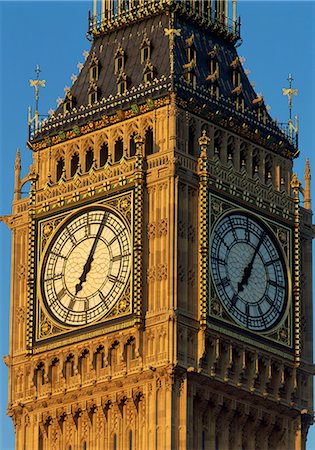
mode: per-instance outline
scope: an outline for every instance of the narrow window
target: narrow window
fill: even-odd
[[[247,147],[245,143],[242,143],[240,149],[240,170],[243,170],[241,169],[246,168],[247,152]]]
[[[108,159],[108,145],[104,143],[103,143],[100,149],[100,167],[104,167]]]
[[[117,437],[116,432],[113,436],[113,450],[117,450]]]
[[[151,83],[153,79],[153,74],[152,72],[148,72],[144,74],[144,81],[145,83],[149,82]]]
[[[153,154],[153,132],[152,128],[148,128],[146,131],[145,136],[145,153],[146,155],[150,155]]]
[[[62,157],[57,161],[56,176],[56,180],[57,182],[61,179],[63,172],[65,164],[65,161],[63,157]]]
[[[87,445],[85,441],[83,444],[83,450],[87,450]]]
[[[41,432],[39,432],[38,447],[39,450],[44,450],[44,446],[43,437]]]
[[[252,166],[252,176],[254,176],[254,175],[259,173],[259,166],[260,162],[259,158],[257,154],[255,154],[253,155]]]
[[[214,136],[214,154],[219,157],[220,157],[221,150],[222,144],[222,140],[220,131],[216,130]]]
[[[202,450],[205,450],[205,431],[202,431]]]
[[[129,148],[129,152],[130,156],[134,156],[136,153],[136,147],[135,138],[134,140],[135,136],[133,135],[130,136]]]
[[[231,136],[228,140],[227,145],[227,153],[228,161],[232,161],[233,163],[234,151],[234,140]]]
[[[132,450],[133,446],[132,438],[133,436],[132,437],[132,432],[130,429],[129,434],[129,450]]]
[[[97,102],[98,98],[97,90],[92,90],[94,91],[90,92],[89,97],[89,104],[91,104],[91,105]]]
[[[79,163],[79,157],[78,153],[76,153],[72,156],[71,161],[71,171],[70,169],[71,177],[73,177],[75,175],[78,169]]]
[[[94,154],[92,149],[90,147],[89,149],[86,153],[85,157],[85,161],[86,173],[87,171],[88,173],[92,166],[94,158]]]
[[[115,162],[120,161],[120,160],[123,156],[123,141],[120,137],[115,143]]]
[[[190,155],[194,155],[195,136],[195,131],[193,126],[191,125],[189,125],[188,136],[188,152]]]

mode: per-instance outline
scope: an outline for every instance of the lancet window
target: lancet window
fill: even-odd
[[[232,161],[233,163],[235,148],[235,142],[233,137],[231,135],[228,139],[227,144],[227,155],[228,161]]]
[[[71,90],[67,90],[65,97],[65,99],[63,105],[63,111],[64,113],[69,112],[72,110],[73,106],[73,97],[70,91]]]
[[[265,183],[271,182],[272,180],[272,172],[273,166],[272,161],[270,157],[266,157],[265,162],[265,168],[264,172],[265,178]]]
[[[79,155],[76,151],[71,158],[70,169],[70,174],[72,178],[76,173],[78,171],[79,165]]]
[[[135,134],[133,134],[130,136],[129,143],[129,153],[130,157],[134,156],[136,153],[136,147],[135,138]]]
[[[123,156],[123,142],[122,138],[119,138],[115,143],[114,154],[114,158],[115,162],[121,161],[120,160]]]
[[[222,147],[222,134],[220,130],[216,130],[214,134],[214,155],[219,157],[220,158]]]
[[[149,60],[150,62],[151,54],[151,43],[146,34],[145,33],[140,49],[141,47],[141,62],[142,64],[146,64]]]
[[[185,78],[188,84],[192,85],[193,88],[197,87],[196,86],[196,75],[195,71],[196,61],[196,50],[194,42],[194,36],[193,34],[188,38],[187,38],[185,42],[188,63],[183,65],[183,70]]]
[[[108,160],[108,144],[104,143],[103,143],[100,148],[100,167],[104,167],[106,163]]]
[[[89,148],[86,153],[85,156],[85,168],[87,173],[91,168],[93,164],[94,158],[94,153],[92,149],[93,148]]]
[[[127,77],[125,73],[121,72],[120,73],[117,80],[117,86],[118,94],[122,95],[123,94],[124,94],[127,89]]]
[[[93,54],[89,66],[90,82],[94,81],[98,81],[99,75],[99,62],[94,52]]]
[[[247,157],[248,151],[247,144],[243,142],[242,141],[240,148],[240,165],[239,169],[241,170],[244,168],[246,168]]]
[[[145,155],[149,155],[153,154],[154,150],[153,145],[153,129],[150,127],[146,130],[145,135]]]
[[[88,93],[89,97],[89,104],[91,105],[97,102],[98,100],[98,89],[97,85],[95,81],[91,81],[90,84]]]
[[[196,132],[194,124],[191,123],[189,126],[188,131],[188,152],[190,155],[194,155],[195,153],[195,140]]]
[[[57,162],[56,171],[56,181],[58,182],[61,178],[63,174],[65,166],[65,159],[64,157],[60,157]]]
[[[120,46],[119,46],[116,52],[115,57],[115,73],[118,74],[124,71],[125,69],[125,53],[122,47]]]

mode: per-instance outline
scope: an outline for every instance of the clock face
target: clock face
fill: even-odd
[[[74,215],[63,223],[52,239],[44,256],[41,271],[41,292],[46,308],[53,318],[60,323],[72,326],[81,326],[98,320],[110,310],[123,292],[130,274],[131,260],[131,251],[130,232],[123,219],[111,210],[106,208],[99,207],[94,209],[86,209]]]
[[[224,216],[215,226],[211,242],[211,268],[213,280],[218,294],[225,308],[234,321],[250,330],[262,332],[272,329],[281,319],[286,308],[288,293],[288,283],[286,267],[282,254],[271,231],[260,221],[256,220],[252,215],[241,212],[233,212]]]

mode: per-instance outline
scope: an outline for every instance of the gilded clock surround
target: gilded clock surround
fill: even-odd
[[[237,211],[252,215],[252,217],[256,217],[259,222],[263,221],[269,227],[274,239],[276,240],[284,255],[285,270],[288,284],[288,289],[285,300],[286,305],[280,322],[269,331],[263,332],[265,339],[270,339],[288,347],[292,347],[293,343],[292,316],[293,312],[291,280],[292,254],[290,250],[292,247],[292,231],[283,224],[256,214],[254,210],[242,209],[239,205],[217,195],[209,194],[209,202],[210,206],[209,213],[209,221],[210,225],[209,236],[209,246],[211,241],[211,237],[216,225],[224,216]],[[210,273],[210,290],[209,319],[213,318],[217,320],[225,322],[237,327],[234,322],[226,311],[218,295]],[[253,331],[247,333],[255,333]]]
[[[126,219],[130,230],[133,230],[133,214],[134,190],[123,194],[113,196],[94,202],[87,203],[79,209],[71,210],[63,210],[60,214],[41,218],[37,220],[37,234],[38,238],[37,259],[37,273],[41,273],[41,259],[51,239],[58,230],[58,226],[64,219],[69,217],[69,213],[91,210],[101,207],[105,208],[111,207],[113,212],[117,211],[120,215]],[[36,311],[36,327],[35,342],[42,342],[52,337],[73,331],[73,327],[61,326],[55,321],[51,319],[46,307],[43,305],[40,292],[40,276],[38,276]],[[132,313],[132,298],[133,284],[132,282],[133,276],[127,282],[124,290],[113,306],[100,320],[93,321],[89,326],[93,326],[107,320],[111,320],[126,316]],[[76,328],[76,330],[80,328],[86,328],[86,324]]]

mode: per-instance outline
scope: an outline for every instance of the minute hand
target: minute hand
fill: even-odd
[[[75,294],[76,296],[78,292],[82,290],[82,285],[86,280],[87,275],[89,272],[91,268],[91,264],[93,261],[95,252],[101,235],[105,226],[107,219],[107,215],[104,215],[104,216],[100,225],[94,241],[87,260],[84,266],[83,271],[79,279],[80,281],[81,282],[76,285],[76,290]]]
[[[250,262],[246,268],[244,269],[244,273],[241,282],[238,283],[238,292],[239,292],[243,291],[244,287],[244,285],[247,285],[250,277],[254,261],[257,254],[258,253],[263,241],[264,241],[266,234],[267,233],[262,233],[259,240]]]

